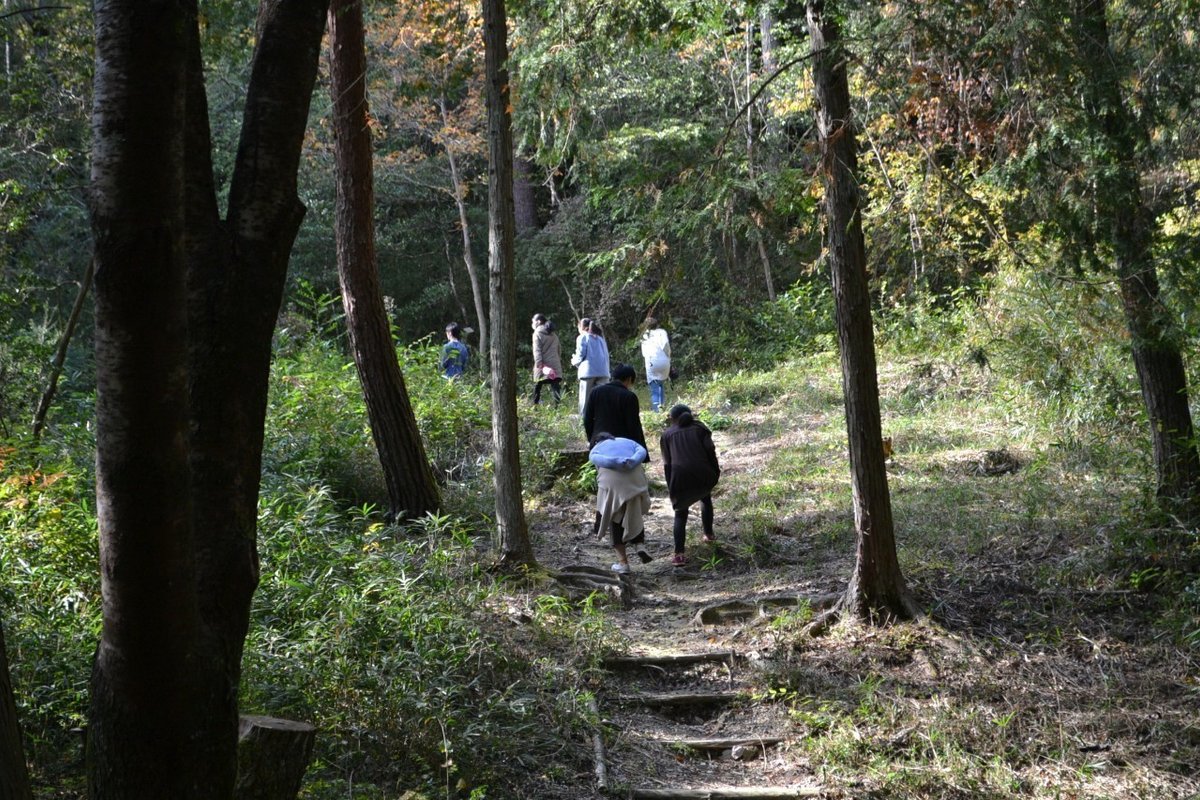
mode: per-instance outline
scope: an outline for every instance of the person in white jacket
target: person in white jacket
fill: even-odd
[[[665,394],[664,383],[669,377],[671,361],[671,352],[668,334],[653,316],[645,319],[645,329],[641,341],[641,351],[644,359],[646,376],[650,391],[651,410],[656,412],[665,407]]]

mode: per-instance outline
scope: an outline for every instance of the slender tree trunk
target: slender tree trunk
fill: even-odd
[[[479,329],[479,349],[482,354],[488,352],[489,336],[489,327],[488,314],[485,306],[483,291],[474,259],[465,196],[465,188],[461,182],[456,159],[452,147],[447,146],[446,151],[451,174],[452,189],[459,217],[461,234],[463,242],[463,257],[471,285]],[[449,127],[449,119],[445,99],[440,97],[438,103],[444,127]]]
[[[1105,149],[1094,166],[1096,177],[1096,200],[1101,226],[1112,240],[1116,269],[1132,353],[1150,426],[1159,498],[1167,509],[1194,519],[1200,512],[1200,461],[1195,442],[1183,356],[1162,305],[1152,247],[1154,221],[1142,197],[1138,155],[1143,151],[1146,137],[1125,102],[1110,45],[1105,0],[1077,0],[1079,42],[1084,66],[1089,113],[1098,122]]]
[[[81,316],[91,286],[95,263],[89,259],[74,303],[57,346],[46,388],[41,396],[32,424],[32,434],[34,441],[38,440],[44,427],[50,407],[56,394],[58,383],[75,329]]]
[[[32,796],[17,710],[11,681],[3,629],[0,625],[0,800],[32,800]]]
[[[493,427],[495,462],[496,520],[498,528],[501,564],[530,565],[535,563],[523,509],[516,399],[517,382],[516,349],[513,183],[513,156],[509,86],[506,15],[504,0],[482,0],[484,31],[489,160],[489,278],[491,306],[494,324],[491,352]]]
[[[195,3],[99,0],[95,3],[96,67],[93,120],[92,225],[95,247],[97,492],[104,627],[94,666],[88,737],[88,780],[93,800],[157,797],[228,799],[236,772],[237,704],[241,657],[258,570],[255,535],[271,340],[292,244],[304,211],[296,192],[296,176],[325,18],[324,0],[262,3],[255,48],[226,220],[218,219]]]
[[[836,22],[825,14],[825,2],[809,0],[806,8],[814,58],[813,77],[818,104],[817,124],[821,148],[826,232],[826,256],[831,264],[847,424],[857,547],[856,564],[841,609],[863,619],[905,618],[917,613],[898,564],[883,448],[876,367],[857,174],[856,140],[852,124],[848,80]]]
[[[517,236],[537,229],[537,217],[533,186],[530,179],[533,165],[525,158],[514,158],[514,213]]]
[[[438,508],[440,499],[397,359],[380,287],[374,242],[372,146],[367,116],[366,67],[362,6],[360,0],[332,0],[329,16],[331,58],[330,68],[337,170],[336,234],[339,278],[352,351],[364,394],[373,435],[389,494],[389,517],[417,518]]]

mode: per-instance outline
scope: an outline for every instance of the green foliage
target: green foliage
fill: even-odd
[[[99,577],[97,567],[97,530],[88,464],[60,463],[38,466],[41,454],[0,444],[0,607],[18,709],[35,764],[53,759],[51,754],[74,743],[70,731],[85,724],[90,664],[100,630]]]
[[[326,488],[294,479],[263,500],[259,520],[263,573],[247,647],[244,707],[315,721],[327,735],[319,739],[321,765],[366,781],[393,782],[402,776],[409,786],[465,783],[470,786],[512,780],[522,769],[518,760],[495,756],[516,747],[524,754],[557,745],[553,740],[574,735],[574,715],[582,699],[569,662],[583,666],[597,655],[604,628],[597,616],[585,609],[582,618],[553,598],[539,598],[523,630],[515,630],[502,617],[501,586],[494,585],[483,571],[474,542],[461,520],[431,515],[404,528],[387,527],[367,508],[351,516],[340,509]],[[563,648],[563,661],[551,661],[538,653]]]

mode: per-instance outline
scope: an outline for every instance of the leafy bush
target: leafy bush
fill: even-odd
[[[520,768],[516,759],[496,757],[519,746],[524,753],[549,744],[551,737],[569,736],[580,689],[564,663],[545,661],[546,644],[558,641],[571,648],[565,660],[585,667],[597,658],[601,633],[595,615],[579,618],[552,599],[541,599],[530,610],[524,630],[515,630],[505,616],[501,590],[484,572],[473,540],[460,520],[431,515],[403,529],[384,526],[367,508],[352,516],[341,512],[328,490],[294,481],[264,500],[259,514],[264,577],[254,603],[254,619],[246,653],[244,706],[270,713],[312,720],[326,734],[319,739],[319,760],[326,768],[357,775],[359,780],[406,778],[406,785],[438,786],[439,782],[464,780],[469,786],[514,778],[505,771]]]
[[[15,696],[35,763],[44,748],[55,750],[70,744],[69,731],[84,725],[91,659],[99,636],[101,612],[97,563],[97,535],[92,486],[78,466],[65,463],[39,468],[28,450],[0,445],[0,603]]]

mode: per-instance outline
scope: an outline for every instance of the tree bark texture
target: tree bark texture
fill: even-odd
[[[825,2],[808,1],[807,16],[814,57],[813,76],[818,105],[817,126],[821,150],[826,234],[826,255],[831,266],[847,425],[857,547],[856,564],[842,607],[860,617],[910,617],[912,604],[898,563],[883,449],[875,356],[858,183],[856,141],[852,123],[847,74],[836,22],[825,13]]]
[[[20,725],[11,680],[3,630],[0,625],[0,800],[32,800],[32,796]]]
[[[256,519],[271,342],[291,247],[304,211],[296,192],[296,175],[324,26],[326,0],[263,1],[226,219],[218,217],[196,10],[188,0],[99,0],[95,4],[96,64],[93,122],[92,225],[95,242],[97,490],[104,625],[93,671],[88,743],[88,777],[91,798],[229,798],[236,770],[237,692],[251,597],[257,584]]]
[[[336,208],[336,232],[338,271],[350,342],[364,396],[373,435],[389,495],[389,518],[417,518],[438,508],[440,499],[397,358],[382,296],[375,250],[373,214],[374,206],[372,152],[365,78],[366,68],[362,3],[358,0],[333,0],[329,11],[331,92],[333,101],[337,193]]]
[[[535,564],[523,507],[516,400],[517,387],[516,348],[513,180],[513,154],[511,124],[511,99],[509,91],[506,12],[504,0],[482,0],[485,53],[485,72],[489,159],[489,280],[492,321],[491,351],[493,436],[495,459],[496,518],[501,564]]]
[[[1104,0],[1078,0],[1076,9],[1081,60],[1084,66],[1089,117],[1098,123],[1103,149],[1095,168],[1096,205],[1100,226],[1111,240],[1132,355],[1150,426],[1158,496],[1169,509],[1194,517],[1200,510],[1200,456],[1195,445],[1186,374],[1182,353],[1161,303],[1157,271],[1152,250],[1154,221],[1142,197],[1138,158],[1146,139],[1122,93],[1115,57],[1111,49]]]

